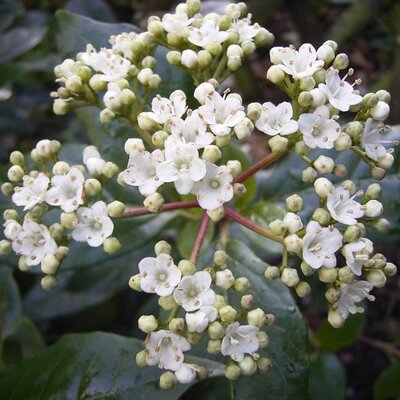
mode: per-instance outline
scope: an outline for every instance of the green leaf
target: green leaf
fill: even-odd
[[[143,348],[142,344],[139,340],[126,338],[112,334],[99,332],[87,334],[72,334],[64,336],[55,345],[51,346],[22,362],[0,370],[0,391],[5,398],[30,400],[45,399],[59,399],[68,400],[85,399],[108,400],[113,399],[126,400],[157,399],[172,400],[177,399],[188,387],[180,384],[167,391],[160,390],[157,384],[161,371],[157,368],[138,368],[134,362],[135,354]]]
[[[393,363],[379,375],[375,383],[374,388],[374,400],[392,400],[397,399],[400,394],[400,382],[399,378],[400,374],[400,359],[395,359]]]
[[[351,315],[346,321],[343,327],[339,328],[333,328],[326,320],[322,323],[316,334],[316,337],[319,348],[325,350],[335,352],[353,343],[363,331],[365,323],[365,314],[357,314],[355,315]]]
[[[114,22],[116,19],[112,9],[105,0],[93,0],[89,1],[73,0],[69,0],[65,7],[68,10],[77,14],[83,15],[89,17],[102,21],[107,22]]]
[[[228,381],[223,378],[211,379],[203,383],[198,384],[185,395],[183,399],[198,400],[212,400],[233,398],[237,400],[294,400],[305,400],[307,395],[308,366],[309,362],[307,350],[307,330],[301,314],[288,289],[279,281],[267,281],[264,276],[266,264],[252,253],[246,246],[237,241],[229,240],[226,249],[229,256],[228,266],[236,276],[247,276],[251,283],[250,293],[254,296],[257,306],[276,316],[277,324],[266,329],[270,339],[270,344],[268,348],[260,351],[260,356],[272,358],[273,368],[266,374],[243,377],[232,384],[233,397],[231,397],[231,388]],[[239,300],[229,297],[230,304]]]
[[[346,385],[345,378],[345,371],[339,359],[334,353],[322,352],[314,354],[311,358],[310,372],[309,389],[309,400],[318,400],[322,399],[327,400],[344,400],[345,398]]]
[[[22,6],[14,0],[2,0],[0,3],[0,32],[1,32],[8,28],[12,24],[16,17],[22,14],[23,10]]]

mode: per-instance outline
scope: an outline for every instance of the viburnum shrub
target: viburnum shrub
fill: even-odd
[[[271,45],[274,38],[269,31],[252,22],[244,3],[228,5],[223,15],[200,13],[200,0],[189,0],[178,5],[174,14],[149,18],[146,33],[128,32],[110,36],[109,47],[97,49],[89,44],[74,59],[68,58],[54,69],[60,87],[54,93],[54,112],[59,115],[85,107],[98,107],[100,124],[112,124],[116,119],[132,127],[138,136],[127,139],[124,149],[113,149],[126,159],[126,168],[121,171],[114,162],[104,159],[93,144],[83,150],[82,163],[73,165],[59,158],[61,143],[55,140],[40,140],[27,158],[17,150],[10,155],[9,181],[2,184],[2,191],[18,208],[5,210],[4,239],[0,244],[1,255],[14,251],[19,257],[20,271],[42,268],[42,289],[51,290],[57,286],[57,275],[65,259],[75,257],[68,252],[71,242],[86,242],[89,247],[103,246],[105,252],[112,254],[123,250],[114,229],[115,221],[177,210],[190,221],[200,221],[189,259],[180,259],[172,245],[160,237],[153,251],[136,265],[125,265],[134,272],[128,284],[134,290],[154,294],[162,310],[160,316],[141,315],[137,325],[147,336],[142,349],[135,357],[139,367],[157,366],[164,371],[159,382],[160,388],[169,389],[178,382],[186,384],[215,375],[215,370],[190,357],[197,345],[226,363],[224,374],[229,380],[270,370],[275,364],[259,352],[269,344],[268,328],[280,322],[268,310],[259,308],[246,272],[228,266],[230,255],[225,246],[229,236],[241,238],[241,231],[228,228],[231,220],[278,244],[282,254],[280,264],[266,267],[264,280],[280,280],[300,297],[308,296],[312,288],[305,277],[315,274],[325,289],[329,323],[334,327],[341,327],[350,314],[361,313],[363,300],[373,300],[372,288],[384,286],[387,277],[396,273],[396,266],[374,251],[374,243],[367,237],[372,228],[382,233],[389,229],[389,221],[382,217],[381,186],[374,182],[363,190],[350,180],[344,180],[348,172],[340,153],[353,152],[369,166],[373,179],[382,180],[393,162],[393,148],[384,147],[387,128],[384,121],[389,115],[389,93],[383,90],[362,95],[356,87],[360,84],[346,54],[338,53],[335,41],[327,41],[316,49],[310,44],[270,48],[271,64],[265,76],[286,94],[287,100],[277,105],[269,101],[244,105],[240,94],[232,92],[224,83],[257,48]],[[267,224],[259,224],[246,215],[246,206],[235,207],[246,195],[249,179],[290,153],[297,154],[303,182],[310,185],[318,205],[305,213],[303,196],[295,193],[283,199],[287,211]],[[161,46],[167,48],[166,61],[193,77],[194,93],[177,88],[166,97],[156,93],[165,76],[155,73],[155,50]],[[240,146],[256,131],[261,132],[272,151],[253,165],[245,167],[225,149]],[[130,207],[105,189],[110,180],[117,181],[123,191],[135,186],[143,197],[143,207]],[[216,244],[206,250],[213,255],[204,261],[199,257],[210,224],[217,226]],[[275,173],[272,167],[265,182]],[[136,241],[133,229],[130,240]],[[290,177],[284,176],[281,185]]]

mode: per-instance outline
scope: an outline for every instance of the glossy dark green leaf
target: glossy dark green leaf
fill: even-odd
[[[400,394],[400,359],[395,359],[392,364],[379,375],[375,383],[374,388],[374,400],[394,400],[399,398]]]
[[[71,12],[89,17],[98,20],[106,22],[114,22],[116,19],[112,9],[109,5],[105,0],[93,0],[89,1],[73,0],[69,0],[65,7],[65,9]]]
[[[344,400],[346,388],[345,371],[339,359],[335,354],[326,352],[314,354],[311,358],[309,388],[309,400]]]
[[[23,13],[23,9],[21,5],[18,1],[12,0],[2,0],[0,3],[0,32],[1,32],[8,28],[12,24],[16,17]]]
[[[0,391],[5,399],[36,400],[40,398],[49,400],[58,399],[68,400],[85,399],[108,400],[112,399],[127,400],[153,399],[160,398],[167,400],[177,399],[188,388],[183,385],[177,385],[174,389],[166,391],[159,390],[157,383],[161,371],[157,368],[138,368],[134,362],[135,354],[143,348],[141,341],[106,333],[91,333],[66,335],[55,344],[36,354],[32,357],[22,362],[0,370]]]
[[[353,343],[363,331],[365,323],[365,314],[357,314],[355,315],[351,315],[346,321],[343,327],[339,328],[333,328],[326,320],[322,323],[316,334],[316,337],[319,348],[329,351],[337,351]]]

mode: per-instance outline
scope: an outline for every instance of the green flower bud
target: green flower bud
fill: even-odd
[[[358,241],[362,235],[362,231],[358,225],[351,225],[347,227],[344,233],[344,240],[349,243],[352,242]]]
[[[357,121],[353,121],[348,123],[345,129],[345,132],[354,140],[359,141],[360,138],[364,128],[361,122]]]
[[[289,235],[284,238],[284,246],[286,247],[287,251],[294,252],[298,252],[301,250],[302,244],[302,240],[298,235],[293,233]],[[281,278],[282,280],[282,275]]]
[[[5,221],[10,220],[18,221],[20,220],[18,212],[14,209],[6,209],[3,213],[3,218]]]
[[[143,112],[138,115],[137,120],[138,124],[140,128],[146,131],[148,131],[152,130],[155,124],[153,120],[148,117],[146,113]]]
[[[167,371],[161,375],[159,379],[159,384],[161,389],[165,389],[165,390],[173,388],[177,382],[177,380],[174,373],[170,371]]]
[[[108,82],[104,81],[103,76],[102,74],[96,74],[92,76],[89,81],[89,85],[94,91],[98,92],[102,92],[107,90],[107,83]]]
[[[214,306],[214,307],[218,309],[218,310],[225,306],[226,304],[224,297],[220,295],[216,295],[216,300]]]
[[[99,119],[102,124],[107,125],[111,123],[116,117],[115,113],[109,109],[107,108],[106,108],[102,110],[99,115]]]
[[[387,262],[383,270],[384,274],[388,277],[392,277],[392,276],[396,275],[397,271],[397,266],[394,264],[390,262]]]
[[[207,67],[211,64],[212,60],[212,56],[211,55],[208,51],[204,50],[202,50],[198,52],[197,57],[197,61],[198,65],[202,68],[206,68]]]
[[[50,226],[49,231],[51,236],[56,242],[60,242],[63,238],[64,234],[64,227],[59,223],[55,223]]]
[[[223,206],[221,206],[216,209],[212,210],[208,210],[206,211],[208,216],[213,222],[217,222],[221,220],[225,215],[225,211]]]
[[[240,44],[243,50],[244,54],[245,57],[249,57],[248,56],[256,51],[256,47],[255,43],[249,40],[246,40]]]
[[[242,60],[240,56],[229,56],[228,59],[227,65],[228,69],[234,72],[238,70],[241,66],[242,64]]]
[[[275,38],[273,34],[266,29],[264,28],[260,28],[258,32],[254,38],[254,42],[257,47],[263,47],[271,45],[274,41]]]
[[[180,65],[181,63],[181,53],[178,51],[169,51],[166,56],[167,61],[172,65]]]
[[[201,338],[201,334],[200,333],[192,332],[188,332],[187,335],[187,339],[189,343],[193,345],[198,344]]]
[[[140,282],[142,278],[141,274],[137,274],[133,276],[129,279],[129,287],[134,290],[139,292],[141,291]]]
[[[18,260],[18,267],[22,272],[26,272],[30,270],[31,266],[28,266],[26,262],[26,258],[25,256],[21,256]]]
[[[231,365],[226,366],[224,374],[227,379],[231,381],[236,381],[240,376],[241,370],[239,366],[235,364],[231,364]]]
[[[378,232],[382,233],[386,233],[389,231],[390,227],[390,223],[387,219],[383,218],[379,218],[378,220],[372,223],[372,225]]]
[[[146,208],[152,213],[157,213],[161,211],[164,203],[164,198],[157,192],[153,193],[153,194],[146,197],[143,203]]]
[[[299,79],[299,86],[302,91],[309,91],[315,88],[316,83],[313,77],[311,76],[307,76],[309,77],[304,77]]]
[[[212,56],[218,56],[220,55],[222,51],[222,47],[220,43],[216,42],[213,42],[207,45],[205,50],[209,52]]]
[[[92,178],[88,179],[84,182],[84,192],[87,197],[93,197],[99,195],[102,191],[102,186],[100,182],[96,179]]]
[[[380,185],[378,183],[374,183],[370,185],[369,185],[365,193],[365,198],[366,200],[370,200],[375,199],[373,200],[379,199],[382,193],[382,189]]]
[[[2,256],[6,255],[10,253],[12,249],[11,244],[12,243],[8,240],[3,239],[3,240],[0,241],[0,256]]]
[[[41,263],[41,269],[43,273],[51,275],[55,275],[58,270],[60,263],[60,261],[52,254],[47,254],[43,259]]]
[[[283,269],[281,276],[281,280],[286,286],[290,287],[294,287],[300,282],[297,270],[293,268],[288,268],[288,267]]]
[[[254,374],[257,370],[257,365],[255,361],[249,356],[245,356],[242,361],[239,362],[239,364],[240,370],[242,375],[247,376]]]
[[[110,179],[118,174],[119,170],[118,166],[115,163],[111,162],[106,162],[104,167],[103,168],[102,172],[105,177]]]
[[[379,269],[374,269],[369,271],[365,274],[367,281],[368,281],[374,286],[380,288],[384,286],[386,282],[387,279],[383,271]]]
[[[286,230],[286,227],[282,220],[278,219],[276,219],[269,224],[269,228],[273,234],[279,236],[283,236]]]
[[[122,216],[125,210],[125,204],[121,202],[116,200],[108,204],[107,207],[108,213],[110,217],[114,218],[118,218]]]
[[[185,322],[184,318],[173,318],[170,322],[168,327],[170,328],[168,329],[175,333],[179,333],[183,331],[185,328]]]
[[[192,275],[196,270],[195,264],[189,260],[184,260],[186,259],[182,260],[178,263],[178,267],[180,270],[183,276],[185,276]]]
[[[222,156],[221,150],[215,145],[208,145],[204,147],[204,148],[202,156],[202,159],[206,160],[212,163],[214,163],[218,161]]]
[[[138,322],[138,326],[141,331],[148,334],[156,330],[158,326],[158,322],[154,315],[143,315],[139,318]]]
[[[135,357],[135,361],[138,367],[143,368],[147,366],[146,357],[146,352],[147,351],[143,350],[139,352],[138,352]]]
[[[113,237],[109,237],[107,238],[106,238],[103,244],[103,249],[106,253],[110,254],[114,254],[119,251],[120,247],[121,249],[121,244],[117,238]]]
[[[60,217],[60,221],[61,225],[65,227],[67,229],[73,229],[78,225],[78,221],[77,217],[75,213],[71,212],[72,213],[61,213]]]
[[[303,274],[306,276],[310,276],[314,274],[316,270],[312,268],[309,264],[304,261],[303,261],[300,266],[301,269]]]
[[[158,299],[158,303],[160,306],[162,308],[167,311],[171,310],[177,306],[177,305],[172,295],[168,296],[165,296],[161,297]]]
[[[325,83],[326,79],[326,71],[323,69],[321,69],[314,73],[313,77],[314,81],[315,79],[316,85],[320,83]]]
[[[339,295],[340,295],[339,291],[332,287],[333,288],[330,288],[326,291],[325,296],[326,300],[331,304],[333,304],[339,299]]]
[[[379,98],[376,94],[372,93],[367,93],[363,98],[362,103],[364,108],[369,109],[374,107],[378,104],[379,100]]]
[[[217,266],[221,266],[225,265],[228,259],[228,255],[225,251],[219,250],[218,250],[214,253],[213,260],[215,265]]]
[[[229,169],[230,170],[230,174],[235,178],[241,174],[242,170],[242,166],[239,160],[229,160],[226,165]]]
[[[384,170],[388,170],[392,167],[394,162],[394,158],[393,154],[389,153],[386,153],[386,155],[378,159],[378,166],[384,169]]]
[[[330,283],[334,282],[337,278],[338,273],[336,268],[333,268],[323,267],[318,270],[319,280],[325,283]]]
[[[303,200],[299,195],[295,194],[292,195],[286,198],[286,206],[288,211],[296,213],[303,209]]]
[[[254,299],[253,295],[248,294],[250,295],[245,295],[241,297],[241,306],[245,309],[250,309],[253,307],[254,303]]]
[[[19,165],[14,165],[9,168],[8,173],[7,175],[9,180],[12,182],[20,182],[25,174],[23,168]]]
[[[257,327],[260,328],[264,325],[266,320],[265,313],[262,309],[258,308],[248,312],[247,316],[247,320],[249,324]]]
[[[57,281],[54,275],[47,275],[41,279],[41,285],[43,289],[47,291],[51,291],[54,290],[57,285]]]
[[[163,150],[166,139],[169,137],[168,133],[162,130],[159,130],[152,135],[152,143],[157,147]]]
[[[57,259],[61,262],[63,260],[68,256],[69,252],[69,248],[66,246],[59,246],[56,251],[54,255],[55,255]]]
[[[129,138],[125,143],[124,148],[125,152],[129,155],[135,151],[145,151],[145,148],[143,140],[138,138]]]
[[[270,146],[272,152],[275,153],[279,153],[287,151],[289,143],[288,139],[279,135],[275,135],[277,136],[273,136],[268,142],[269,147]]]
[[[10,196],[12,195],[14,191],[14,187],[12,183],[8,182],[6,182],[1,185],[1,191],[4,196]]]
[[[221,339],[223,338],[225,334],[225,330],[223,326],[220,322],[216,321],[215,321],[211,323],[208,328],[208,334],[210,338],[215,340],[217,339]]]
[[[230,305],[226,305],[218,310],[219,316],[222,322],[227,323],[231,323],[235,321],[237,315],[237,311],[231,306]]]
[[[391,97],[390,93],[385,90],[380,90],[376,92],[376,94],[378,97],[380,101],[385,101],[383,102],[389,103],[391,99]]]
[[[302,171],[302,178],[303,182],[314,182],[318,175],[318,174],[314,168],[310,167],[309,167]]]
[[[277,85],[281,83],[285,78],[285,72],[277,65],[272,65],[268,70],[266,75],[266,79]]]
[[[339,268],[338,273],[338,277],[339,281],[344,283],[349,284],[353,282],[355,278],[355,276],[350,267],[346,266],[342,268]]]
[[[295,287],[295,290],[298,296],[301,298],[307,297],[310,293],[311,292],[311,288],[309,284],[308,283],[304,281],[300,281]]]
[[[157,74],[152,74],[148,79],[147,84],[150,89],[154,89],[159,87],[162,81],[161,77]]]
[[[296,153],[297,154],[301,156],[302,155],[306,155],[309,153],[310,149],[305,143],[303,140],[300,140],[295,143],[294,150]]]
[[[351,148],[352,144],[352,138],[345,132],[341,132],[339,136],[334,143],[335,145],[335,149],[338,151],[343,151],[348,150]]]
[[[149,22],[147,26],[147,30],[151,33],[156,37],[160,37],[162,36],[164,32],[164,28],[162,23],[160,20],[156,20],[154,19],[150,21]]]
[[[216,136],[215,140],[215,144],[219,147],[221,148],[227,146],[231,143],[231,135],[226,135],[224,136]]]
[[[75,71],[76,75],[80,78],[82,82],[88,82],[92,75],[92,71],[91,70],[88,66],[84,65],[78,65],[75,69]]]
[[[155,253],[157,256],[161,254],[171,254],[172,248],[172,247],[169,243],[164,240],[158,241],[155,245],[154,249]]]
[[[54,103],[53,104],[53,110],[54,114],[59,115],[64,115],[70,110],[69,103],[67,100],[59,99],[55,99]]]
[[[344,325],[345,321],[345,319],[343,318],[338,310],[330,309],[328,313],[328,321],[331,325],[332,327],[336,328],[340,328]]]
[[[24,158],[24,154],[19,151],[13,151],[10,155],[9,157],[10,163],[14,165],[18,165],[23,166],[25,161]]]
[[[301,107],[308,107],[312,105],[313,101],[313,97],[310,93],[306,91],[303,91],[299,94],[298,99],[298,103],[299,103]]]
[[[280,271],[278,267],[276,266],[268,266],[266,269],[264,274],[267,279],[271,280],[278,279],[280,276]]]
[[[333,62],[333,66],[335,69],[342,70],[348,68],[349,63],[349,59],[347,55],[344,53],[339,53],[335,58]]]
[[[265,373],[269,371],[272,367],[273,365],[271,359],[264,357],[263,357],[256,361],[257,365],[257,367],[260,373]]]
[[[68,77],[65,83],[65,88],[72,93],[78,94],[82,92],[83,90],[83,84],[81,78],[75,75],[75,76]]]
[[[208,343],[207,348],[207,352],[211,354],[219,354],[221,350],[221,340],[209,340]]]
[[[260,118],[260,115],[262,111],[262,107],[260,103],[253,102],[255,103],[249,103],[247,110],[247,115],[249,119],[253,122],[254,122]]]
[[[266,348],[269,344],[270,341],[267,333],[263,331],[258,331],[260,332],[257,332],[256,336],[259,343],[260,348]]]
[[[239,140],[245,139],[246,138],[250,136],[254,130],[254,125],[252,121],[248,118],[244,118],[244,119],[239,122],[239,123],[235,125],[234,130],[235,133]]]

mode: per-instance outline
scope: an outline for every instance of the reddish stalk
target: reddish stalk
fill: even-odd
[[[273,163],[288,153],[286,152],[283,152],[279,153],[272,153],[268,155],[246,170],[240,175],[235,179],[233,183],[241,183],[243,182],[256,173],[256,172]]]
[[[229,217],[238,223],[257,233],[270,239],[281,243],[284,242],[282,238],[273,234],[269,229],[265,228],[260,225],[255,223],[239,214],[230,208],[225,206],[225,215]]]
[[[161,210],[161,212],[165,211],[169,211],[181,209],[194,208],[199,207],[198,200],[193,200],[195,201],[186,201],[176,202],[164,204]],[[123,217],[132,217],[150,214],[152,213],[145,207],[139,207],[141,208],[136,208],[124,210]]]
[[[199,229],[192,251],[190,259],[194,264],[196,263],[205,237],[208,225],[210,220],[206,212],[207,211],[204,211],[202,217]]]

